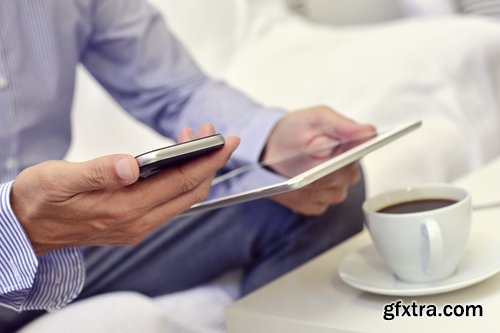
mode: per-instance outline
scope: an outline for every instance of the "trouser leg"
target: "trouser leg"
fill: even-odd
[[[105,292],[121,290],[134,290],[150,296],[155,296],[182,290],[201,284],[235,268],[244,267],[252,262],[255,242],[261,232],[270,235],[286,234],[294,215],[290,211],[267,200],[259,200],[197,215],[177,219],[158,231],[136,246],[132,247],[104,247],[89,248],[84,251],[87,267],[87,280],[81,298]]]
[[[243,268],[245,272],[241,292],[245,294],[267,283],[335,245],[361,230],[363,219],[361,205],[364,199],[364,186],[361,181],[351,189],[347,200],[343,204],[332,206],[324,215],[317,217],[307,217],[295,214],[289,210],[269,200],[258,200],[197,215],[177,219],[153,234],[137,246],[129,247],[88,248],[84,251],[87,265],[87,277],[86,284],[80,298],[111,291],[126,290],[137,291],[150,296],[155,296],[182,290],[204,283],[232,269]]]
[[[137,291],[150,296],[156,296],[189,288],[208,281],[227,271],[237,268],[243,268],[245,272],[242,285],[242,293],[246,294],[294,268],[361,230],[363,221],[361,204],[364,199],[364,187],[362,181],[350,189],[349,197],[344,203],[332,207],[321,217],[307,217],[294,214],[287,209],[269,200],[258,200],[172,221],[160,229],[136,246],[130,247],[93,247],[84,249],[87,268],[87,276],[85,285],[79,299],[103,293],[121,290]],[[20,314],[0,308],[0,332],[10,332],[6,327],[18,327],[36,317],[41,312],[27,312]]]
[[[365,196],[364,185],[359,183],[350,189],[349,198],[344,203],[330,207],[326,213],[317,217],[307,217],[299,215],[294,215],[292,223],[293,227],[277,239],[268,239],[269,235],[261,234],[259,238],[259,243],[254,248],[254,258],[246,268],[242,286],[242,294],[247,294],[293,269],[352,236],[362,230],[364,219],[361,206]]]

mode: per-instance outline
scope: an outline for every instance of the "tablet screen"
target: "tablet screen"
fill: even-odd
[[[183,214],[190,214],[211,209],[223,207],[228,205],[270,196],[302,188],[350,163],[358,160],[366,154],[383,146],[412,131],[420,126],[422,122],[418,121],[391,129],[362,135],[348,140],[334,142],[285,155],[275,159],[256,164],[248,165],[220,174],[214,179],[208,200],[195,205]],[[287,170],[291,170],[290,165],[294,166],[292,174],[286,177],[275,174],[271,170],[280,170],[284,164],[288,164]]]

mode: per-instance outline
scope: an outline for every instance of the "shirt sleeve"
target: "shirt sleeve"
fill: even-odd
[[[83,286],[85,270],[82,256],[79,250],[75,248],[62,249],[37,257],[26,234],[17,219],[10,205],[10,193],[13,182],[0,184],[0,304],[18,311],[40,309],[55,310],[67,304],[77,296]]]
[[[230,169],[258,162],[260,156],[269,135],[276,124],[285,114],[284,110],[262,106],[235,89],[220,81],[212,80],[203,74],[184,48],[167,27],[160,13],[144,1],[138,0],[115,1],[111,0],[101,0],[95,2],[93,21],[93,34],[82,57],[82,62],[87,69],[116,100],[131,114],[163,135],[174,138],[183,127],[199,128],[207,121],[214,123],[217,131],[225,135],[238,135],[242,142],[227,165]]]

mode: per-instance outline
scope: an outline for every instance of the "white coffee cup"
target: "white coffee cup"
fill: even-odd
[[[391,270],[400,280],[411,283],[424,283],[436,281],[451,276],[455,271],[466,249],[470,231],[471,219],[471,198],[467,191],[459,187],[443,184],[436,184],[411,187],[385,192],[366,200],[363,205],[366,220],[366,224],[375,246]],[[424,200],[433,200],[437,204],[436,199],[453,201],[444,207],[416,212],[400,213],[379,212],[385,208],[392,206],[392,209],[404,209],[403,205],[395,208],[398,204],[413,202],[424,204]]]

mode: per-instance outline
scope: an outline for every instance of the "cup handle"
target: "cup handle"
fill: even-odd
[[[443,240],[441,231],[439,226],[436,221],[430,219],[426,219],[421,225],[421,247],[422,269],[425,274],[431,274],[436,269],[440,262],[443,256]]]

